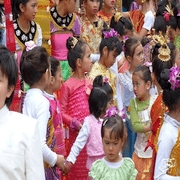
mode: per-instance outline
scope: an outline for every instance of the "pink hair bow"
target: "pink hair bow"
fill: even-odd
[[[36,43],[35,45],[34,41],[30,40],[30,41],[25,42],[26,50],[27,52],[31,50],[35,47],[36,47]]]

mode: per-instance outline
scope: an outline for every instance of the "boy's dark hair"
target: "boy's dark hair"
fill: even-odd
[[[66,42],[66,46],[68,50],[68,53],[67,57],[69,65],[72,69],[72,71],[75,71],[76,67],[76,62],[78,58],[80,59],[84,59],[83,58],[85,54],[85,47],[89,45],[84,41],[80,39],[76,39],[79,41],[74,45],[74,42],[73,37],[69,37]]]
[[[104,82],[103,80],[103,76],[101,74],[94,79],[93,85],[93,89],[91,91],[88,102],[89,102],[90,113],[94,115],[97,118],[99,118],[101,114],[106,112],[107,104],[112,98],[113,100],[113,91],[111,86],[110,86],[108,82]]]
[[[118,37],[116,36],[115,36],[108,38],[104,38],[104,34],[102,32],[102,39],[100,43],[99,48],[100,55],[102,55],[102,51],[105,46],[107,47],[109,53],[109,51],[111,51],[116,50],[114,51],[118,53],[116,54],[120,54],[122,50],[122,46],[121,42],[120,42]],[[103,32],[108,31],[108,32],[112,30],[109,28],[107,28],[102,31]]]
[[[8,78],[8,88],[11,88],[13,85],[14,87],[15,88],[18,77],[18,70],[16,62],[14,57],[6,47],[2,45],[0,45],[0,69],[2,73],[2,75],[3,75]],[[14,93],[14,91],[13,91],[9,98],[6,98],[5,103],[7,106],[8,108],[11,105]]]
[[[59,66],[60,66],[59,63],[59,62],[55,57],[51,56],[50,57],[51,70],[51,74],[54,78],[55,76],[55,75]]]
[[[36,47],[35,47],[31,50],[27,52],[24,50],[22,55],[21,58],[20,65],[20,69],[22,77],[23,80],[30,86],[31,86],[36,83],[41,79],[43,75],[49,67],[50,64],[49,59],[49,55],[47,51],[44,47],[38,46]]]

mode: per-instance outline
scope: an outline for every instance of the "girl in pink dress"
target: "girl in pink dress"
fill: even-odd
[[[61,94],[60,99],[61,111],[62,109],[63,122],[68,126],[69,130],[69,135],[68,132],[66,137],[70,140],[67,145],[67,151],[68,155],[81,127],[84,122],[84,118],[90,114],[89,109],[88,101],[89,95],[90,90],[92,86],[90,81],[92,80],[85,74],[90,71],[92,67],[92,61],[90,57],[91,52],[89,47],[87,43],[79,39],[79,40],[73,37],[69,37],[67,41],[67,47],[69,51],[68,54],[68,62],[73,71],[73,73],[69,79],[63,83],[60,93]],[[85,147],[81,152],[76,162],[68,176],[68,179],[75,180],[87,179],[88,175],[88,170],[86,169],[86,165],[87,155]]]

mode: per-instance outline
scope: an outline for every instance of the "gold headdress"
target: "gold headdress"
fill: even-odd
[[[72,41],[73,45],[71,46],[72,50],[76,45],[78,41],[78,39],[74,37],[71,38],[73,38]]]
[[[174,15],[171,4],[169,2],[169,5],[166,5],[166,9],[169,14],[173,16],[174,16]]]
[[[169,61],[170,59],[170,54],[171,52],[167,44],[167,39],[166,35],[165,37],[163,36],[161,31],[160,30],[159,35],[154,35],[152,36],[153,40],[155,43],[158,43],[162,46],[158,49],[158,58],[163,61]]]
[[[121,12],[116,12],[114,16],[114,19],[116,23],[119,21],[122,16]]]

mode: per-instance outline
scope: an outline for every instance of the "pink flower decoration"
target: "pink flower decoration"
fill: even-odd
[[[31,50],[35,47],[36,47],[36,43],[35,45],[34,41],[30,40],[32,41],[29,41],[25,42],[26,50],[27,52]]]
[[[147,66],[148,67],[152,66],[152,62],[150,62],[146,61],[146,63],[145,61],[143,65]]]
[[[175,66],[171,68],[170,71],[169,78],[169,82],[171,85],[171,89],[174,90],[177,88],[180,88],[180,69],[176,66]]]
[[[105,117],[111,117],[117,115],[119,112],[116,107],[113,107],[109,108],[106,112]]]
[[[116,36],[117,38],[118,34],[113,28],[109,31],[105,31],[103,32],[104,36],[105,40],[106,39]]]
[[[169,21],[170,17],[170,14],[168,12],[164,11],[164,17],[165,21]]]

